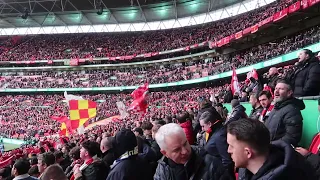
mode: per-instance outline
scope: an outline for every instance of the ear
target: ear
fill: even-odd
[[[161,153],[165,156],[166,156],[166,151],[164,150],[160,150]]]
[[[251,149],[247,147],[244,148],[244,149],[246,157],[249,159],[252,158],[253,154],[253,153],[252,149]]]

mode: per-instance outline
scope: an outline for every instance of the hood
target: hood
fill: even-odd
[[[184,128],[188,128],[186,129],[192,128],[192,124],[190,120],[189,120],[185,122],[180,124],[181,127]]]
[[[235,106],[233,109],[233,111],[241,111],[245,112],[246,110],[246,108],[240,104],[240,105]]]
[[[304,100],[302,100],[295,98],[291,98],[286,100],[285,101],[279,102],[276,103],[274,107],[276,109],[282,109],[280,108],[287,106],[285,105],[291,104],[296,107],[300,110],[301,110],[305,109],[305,105],[303,101]]]

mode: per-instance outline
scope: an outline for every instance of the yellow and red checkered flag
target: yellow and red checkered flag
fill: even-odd
[[[68,100],[69,106],[69,112],[72,129],[76,129],[80,127],[86,123],[89,119],[95,117],[97,112],[97,103],[89,100],[70,100],[69,102]]]

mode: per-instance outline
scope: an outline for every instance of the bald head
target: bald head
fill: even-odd
[[[278,73],[278,69],[275,67],[271,67],[269,70],[269,76],[271,76]]]
[[[100,144],[100,149],[102,152],[103,153],[107,151],[112,148],[114,147],[112,145],[113,137],[106,137],[104,138],[103,138]]]

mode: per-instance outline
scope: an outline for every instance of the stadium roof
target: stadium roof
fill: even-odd
[[[206,13],[216,9],[231,5],[242,1],[244,0],[0,0],[0,28],[30,27],[51,26],[87,25],[106,24],[132,23],[139,22],[146,22],[161,21],[171,19],[176,19],[191,16],[197,14]],[[20,18],[25,14],[25,9],[27,9],[29,15],[27,19]],[[96,14],[102,5],[103,11],[101,15]]]

